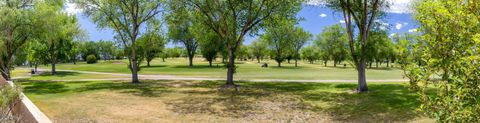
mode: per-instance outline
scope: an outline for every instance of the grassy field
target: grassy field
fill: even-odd
[[[27,96],[55,122],[118,122],[122,123],[139,122],[243,122],[247,121],[258,122],[434,122],[430,119],[426,118],[415,109],[420,106],[416,94],[408,90],[405,83],[369,83],[370,92],[362,94],[352,93],[357,84],[351,83],[264,83],[238,82],[241,86],[240,91],[222,90],[218,88],[224,82],[220,81],[146,81],[140,84],[133,84],[122,81],[100,81],[66,82],[34,81],[25,80],[20,82]]]
[[[301,61],[299,67],[295,68],[293,62],[292,64],[284,63],[282,68],[276,67],[276,63],[272,61],[268,61],[270,67],[266,68],[260,68],[261,64],[257,63],[254,61],[239,61],[237,65],[238,65],[237,73],[235,75],[236,79],[279,79],[302,80],[357,80],[357,73],[355,69],[350,67],[343,67],[343,64],[336,67],[332,65],[325,67],[321,64],[309,64]],[[175,59],[169,59],[165,62],[162,62],[159,58],[154,60],[151,67],[146,67],[144,63],[141,69],[140,74],[161,74],[168,75],[187,76],[204,77],[225,78],[226,74],[226,70],[221,63],[214,63],[214,67],[209,67],[207,62],[203,61],[203,59],[195,59],[194,63],[194,67],[188,67],[187,65],[188,61],[184,58],[179,58]],[[56,68],[66,70],[91,71],[117,73],[130,73],[127,67],[126,61],[100,61],[96,64],[87,64],[84,62],[80,62],[76,65],[71,63],[65,64],[58,64]],[[374,80],[397,79],[403,79],[401,70],[397,68],[386,68],[384,63],[380,68],[367,69],[367,79]],[[41,66],[45,69],[49,69],[49,66]]]

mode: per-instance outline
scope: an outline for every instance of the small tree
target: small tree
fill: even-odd
[[[298,63],[297,63],[300,58],[300,51],[303,46],[304,46],[307,41],[311,39],[312,35],[304,30],[300,27],[295,27],[291,35],[292,43],[292,48],[294,53],[293,54],[295,61],[295,67],[299,66],[298,65]]]
[[[319,59],[320,57],[320,53],[316,47],[312,45],[309,45],[307,46],[300,51],[302,59],[308,60],[307,61],[311,64],[313,64],[315,60]]]
[[[324,61],[329,60],[327,59],[332,59],[334,63],[334,68],[340,62],[346,59],[348,55],[348,43],[346,30],[339,24],[335,24],[337,25],[330,26],[323,29],[322,33],[320,33],[315,41],[315,44],[319,47],[322,52],[322,54],[324,57]]]
[[[266,55],[267,51],[267,45],[265,41],[261,41],[262,39],[260,38],[258,39],[257,39],[253,41],[252,42],[250,47],[250,51],[255,58],[256,58],[258,63],[260,63],[261,59]]]
[[[279,19],[282,20],[275,24],[277,26],[274,26],[268,27],[265,33],[262,37],[264,41],[268,44],[268,47],[271,51],[272,55],[274,59],[278,64],[278,67],[281,67],[281,63],[287,59],[287,57],[289,57],[293,51],[292,43],[293,35],[292,33],[293,31],[295,21],[283,19]]]

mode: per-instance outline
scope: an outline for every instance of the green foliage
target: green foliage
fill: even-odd
[[[348,48],[348,36],[345,28],[340,25],[341,24],[335,24],[337,25],[330,26],[323,29],[322,33],[318,34],[316,39],[314,43],[320,50],[322,59],[325,63],[329,60],[333,60],[335,65],[338,63],[347,59],[349,53]]]
[[[281,67],[281,63],[285,61],[288,57],[292,55],[294,51],[292,44],[295,43],[291,40],[296,36],[291,32],[294,32],[294,28],[295,20],[280,19],[277,24],[276,26],[268,27],[264,35],[262,35],[262,40],[265,41],[268,46],[269,49],[271,54],[271,58],[272,58],[278,63],[278,67]]]
[[[3,122],[14,121],[19,120],[13,116],[11,111],[13,110],[13,107],[19,103],[20,103],[21,99],[21,95],[22,90],[21,86],[18,86],[12,87],[8,85],[4,85],[6,86],[0,86],[0,117],[1,115],[0,121]]]
[[[87,64],[92,64],[97,63],[97,57],[94,55],[88,55],[86,59]]]
[[[316,60],[320,59],[320,53],[318,49],[319,49],[319,48],[313,45],[308,45],[310,46],[307,46],[300,51],[301,52],[301,56],[303,60],[304,59],[308,61],[309,63],[313,64]]]
[[[193,19],[198,15],[193,11],[189,11],[189,6],[183,2],[178,0],[171,0],[168,7],[171,12],[164,17],[167,23],[168,29],[168,37],[175,43],[179,43],[184,46],[185,50],[186,50],[186,54],[189,58],[190,62],[189,66],[193,66],[193,58],[196,53],[199,44],[198,41],[199,36],[194,33],[199,33],[205,30],[206,27],[202,26],[200,21]],[[204,35],[199,35],[202,36]]]
[[[132,75],[132,83],[138,83],[138,72],[143,59],[139,59],[137,51],[138,51],[137,40],[141,36],[140,29],[145,26],[147,22],[156,21],[158,15],[163,12],[164,7],[165,3],[163,0],[128,0],[77,0],[76,2],[78,6],[84,10],[85,14],[91,18],[98,26],[100,28],[109,28],[113,29],[116,33],[116,40],[120,42],[123,46],[125,53],[129,60],[128,67],[131,71]]]
[[[28,5],[32,4],[32,1],[20,0],[10,0],[6,1],[0,1],[0,46],[0,73],[5,79],[10,79],[10,72],[13,68],[14,56],[17,50],[21,49],[26,42],[32,37],[32,32],[31,27],[32,29],[34,19],[32,17],[34,13],[33,13],[32,9],[29,9]]]
[[[424,64],[420,65],[412,62],[415,56],[401,62],[408,63],[402,67],[410,73],[415,75],[410,77],[413,88],[418,88],[422,103],[421,109],[431,116],[436,118],[438,122],[479,122],[480,104],[480,77],[480,69],[478,46],[480,46],[480,14],[479,10],[480,4],[478,1],[425,0],[420,2],[416,7],[416,18],[421,24],[420,30],[423,35],[419,38],[423,40],[414,45],[414,49],[423,51],[420,57]],[[403,57],[408,53],[406,47],[400,50]],[[430,87],[435,87],[432,93]],[[441,80],[436,76],[442,76]]]

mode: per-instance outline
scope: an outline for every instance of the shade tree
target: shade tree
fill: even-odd
[[[265,22],[272,21],[277,21],[272,17],[290,17],[294,18],[296,13],[300,10],[302,1],[296,0],[260,0],[238,1],[208,0],[183,0],[195,9],[193,10],[200,13],[204,16],[198,16],[197,19],[216,33],[220,38],[222,40],[228,55],[227,74],[227,79],[225,87],[236,87],[233,81],[233,75],[236,69],[235,65],[236,53],[237,49],[240,48],[246,35],[251,35],[255,34],[265,26]]]
[[[140,31],[141,27],[146,25],[147,21],[151,21],[157,19],[158,15],[164,12],[165,6],[165,2],[162,0],[127,0],[129,1],[121,0],[77,0],[76,2],[79,7],[83,9],[84,13],[92,19],[94,23],[96,23],[99,28],[109,28],[113,29],[116,33],[117,40],[121,43],[129,62],[128,63],[128,67],[132,74],[132,83],[139,83],[138,74],[141,59],[138,59],[137,54],[137,40],[141,35]]]

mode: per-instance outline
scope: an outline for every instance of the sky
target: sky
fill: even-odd
[[[334,11],[326,7],[321,7],[322,3],[318,0],[311,0],[310,2],[306,3],[302,10],[298,12],[296,16],[304,18],[297,26],[301,27],[316,37],[325,27],[330,26],[336,24],[344,24],[343,18],[341,12]],[[387,12],[387,16],[378,21],[383,23],[389,30],[390,35],[397,34],[410,33],[416,30],[419,25],[411,15],[410,6],[413,0],[390,0],[391,5]],[[69,13],[75,14],[79,20],[80,28],[86,32],[89,40],[93,41],[106,40],[113,40],[113,36],[116,34],[110,29],[100,29],[87,17],[82,14],[81,10],[75,7],[75,5],[68,2],[63,10]],[[250,44],[251,41],[257,38],[256,36],[250,36],[245,38],[244,44]]]

